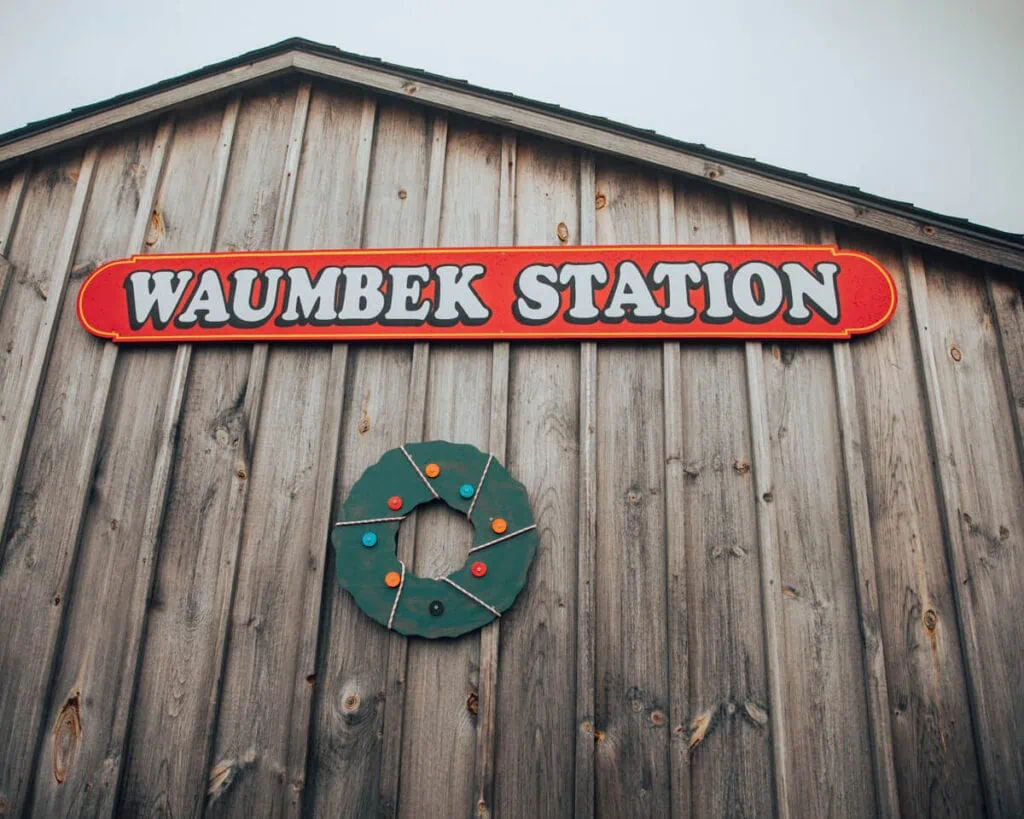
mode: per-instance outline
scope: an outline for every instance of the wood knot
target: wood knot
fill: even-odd
[[[54,606],[59,606],[61,602],[61,596],[62,595],[58,594],[54,596]]]
[[[960,348],[956,344],[952,344],[950,348],[950,355],[952,359],[956,362],[960,362],[962,358],[962,354]]]
[[[411,82],[405,82],[402,86],[402,90],[406,93],[410,95],[414,95],[419,91],[418,87],[415,83]]]
[[[241,480],[247,480],[247,472],[244,467],[238,469],[236,473],[237,477]]]
[[[468,712],[474,716],[477,716],[479,711],[479,700],[477,692],[472,692],[467,696],[466,707]]]
[[[306,676],[305,680],[307,684],[312,685],[315,683],[316,675],[314,674],[310,674]]]
[[[400,188],[397,195],[400,200],[405,200],[408,195],[406,189]]]
[[[53,744],[52,755],[52,764],[54,778],[57,784],[62,784],[66,781],[69,769],[75,761],[82,730],[80,704],[80,694],[77,690],[72,692],[59,712],[52,733]]]
[[[665,723],[665,717],[663,713],[659,711],[653,711],[650,716],[651,722],[656,726],[663,726]]]
[[[799,598],[799,594],[798,590],[791,586],[784,585],[782,590],[783,596],[794,599]]]
[[[353,713],[359,709],[360,703],[360,698],[357,692],[348,692],[344,697],[342,703],[342,708],[345,713]]]
[[[761,706],[756,703],[751,701],[744,702],[744,716],[758,728],[764,728],[768,722],[768,714]]]
[[[627,492],[627,502],[631,505],[638,505],[642,500],[642,493],[638,490],[632,489]]]
[[[738,459],[734,461],[733,469],[739,474],[743,475],[749,473],[751,468],[749,463],[745,461]]]
[[[723,175],[723,170],[721,166],[711,165],[705,165],[704,177],[710,180],[715,180]]]
[[[936,611],[929,609],[923,613],[923,623],[926,630],[930,635],[936,630],[938,622],[938,617]]]
[[[605,194],[598,192],[595,197],[595,209],[600,210],[606,207],[607,203],[607,198]]]
[[[931,225],[923,225],[921,229],[923,234],[927,236],[934,236],[936,233],[936,228]]]
[[[563,244],[567,244],[569,237],[569,232],[565,222],[559,222],[556,229],[556,234],[559,240]]]
[[[769,503],[773,502],[774,498],[773,493],[770,491],[763,493],[762,497],[765,503]]]
[[[360,435],[366,434],[369,430],[371,425],[370,418],[364,409],[364,413],[357,426],[357,430]]]
[[[2,794],[0,794],[0,815],[7,815],[9,811],[10,805],[8,799]]]
[[[485,800],[482,799],[477,802],[477,817],[488,817],[490,813]]]

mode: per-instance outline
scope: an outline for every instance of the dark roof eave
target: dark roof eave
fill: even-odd
[[[455,90],[556,117],[570,123],[579,123],[605,132],[688,154],[710,162],[748,171],[774,181],[843,199],[854,207],[867,208],[918,221],[922,224],[938,227],[1024,255],[1024,234],[1004,231],[916,207],[911,204],[866,193],[855,187],[826,181],[748,158],[660,135],[655,132],[508,93],[472,85],[468,82],[343,51],[334,47],[301,38],[290,38],[274,44],[129,92],[52,117],[34,122],[0,135],[0,148],[59,127],[144,99],[153,95],[238,68],[292,52],[322,56],[413,80],[426,81]],[[292,65],[283,72],[302,70]]]

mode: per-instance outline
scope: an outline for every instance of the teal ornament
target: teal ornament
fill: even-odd
[[[429,638],[456,637],[482,627],[510,608],[525,584],[540,541],[525,487],[513,478],[498,460],[470,445],[439,441],[409,444],[387,452],[359,478],[342,507],[342,517],[331,533],[338,582],[350,593],[361,610],[382,625],[401,634]],[[464,566],[443,578],[420,577],[399,563],[396,553],[397,534],[403,518],[416,507],[438,501],[467,516],[473,528],[473,543]],[[508,521],[507,533],[498,536],[491,528],[491,521],[499,517]],[[473,576],[471,566],[485,559],[488,569],[484,577]],[[384,578],[391,571],[404,577],[398,587],[389,587]],[[399,495],[403,501],[401,512],[388,508],[388,498]],[[426,478],[425,467],[432,462],[441,466],[436,478]],[[363,539],[372,535],[377,548],[370,548]]]
[[[376,546],[378,539],[376,534],[371,531],[366,531],[361,538],[361,542],[364,547],[370,548]]]

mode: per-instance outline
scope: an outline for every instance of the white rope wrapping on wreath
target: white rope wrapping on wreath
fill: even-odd
[[[463,587],[451,580],[449,577],[442,576],[435,578],[436,580],[446,582],[458,590],[478,604],[493,613],[497,618],[502,617],[499,611]]]
[[[361,520],[344,521],[336,522],[334,525],[335,527],[344,526],[366,524],[370,524],[382,522],[388,522],[401,521],[405,519],[405,516],[394,516],[392,517],[385,517]]]
[[[392,626],[401,594],[404,587],[404,582],[406,571],[405,565],[400,559],[399,561],[401,568],[401,578],[392,607],[387,625],[388,630],[392,630]]]
[[[399,448],[408,460],[431,493],[435,500],[439,498],[438,494],[435,490],[430,482],[420,469],[403,445],[402,444]]]
[[[492,540],[471,548],[469,551],[470,553],[484,549],[488,547],[510,539],[526,532],[537,528],[537,524],[532,524],[532,525],[525,527]]]
[[[467,511],[467,519],[470,518],[471,514],[479,496],[483,483],[488,471],[494,456],[489,453],[487,461],[476,488],[470,505]]]

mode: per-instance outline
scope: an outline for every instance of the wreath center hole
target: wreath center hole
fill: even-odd
[[[422,577],[447,576],[461,568],[466,562],[473,540],[473,527],[463,513],[456,511],[439,500],[416,508],[402,524],[402,528],[415,525],[416,541],[414,573]]]

